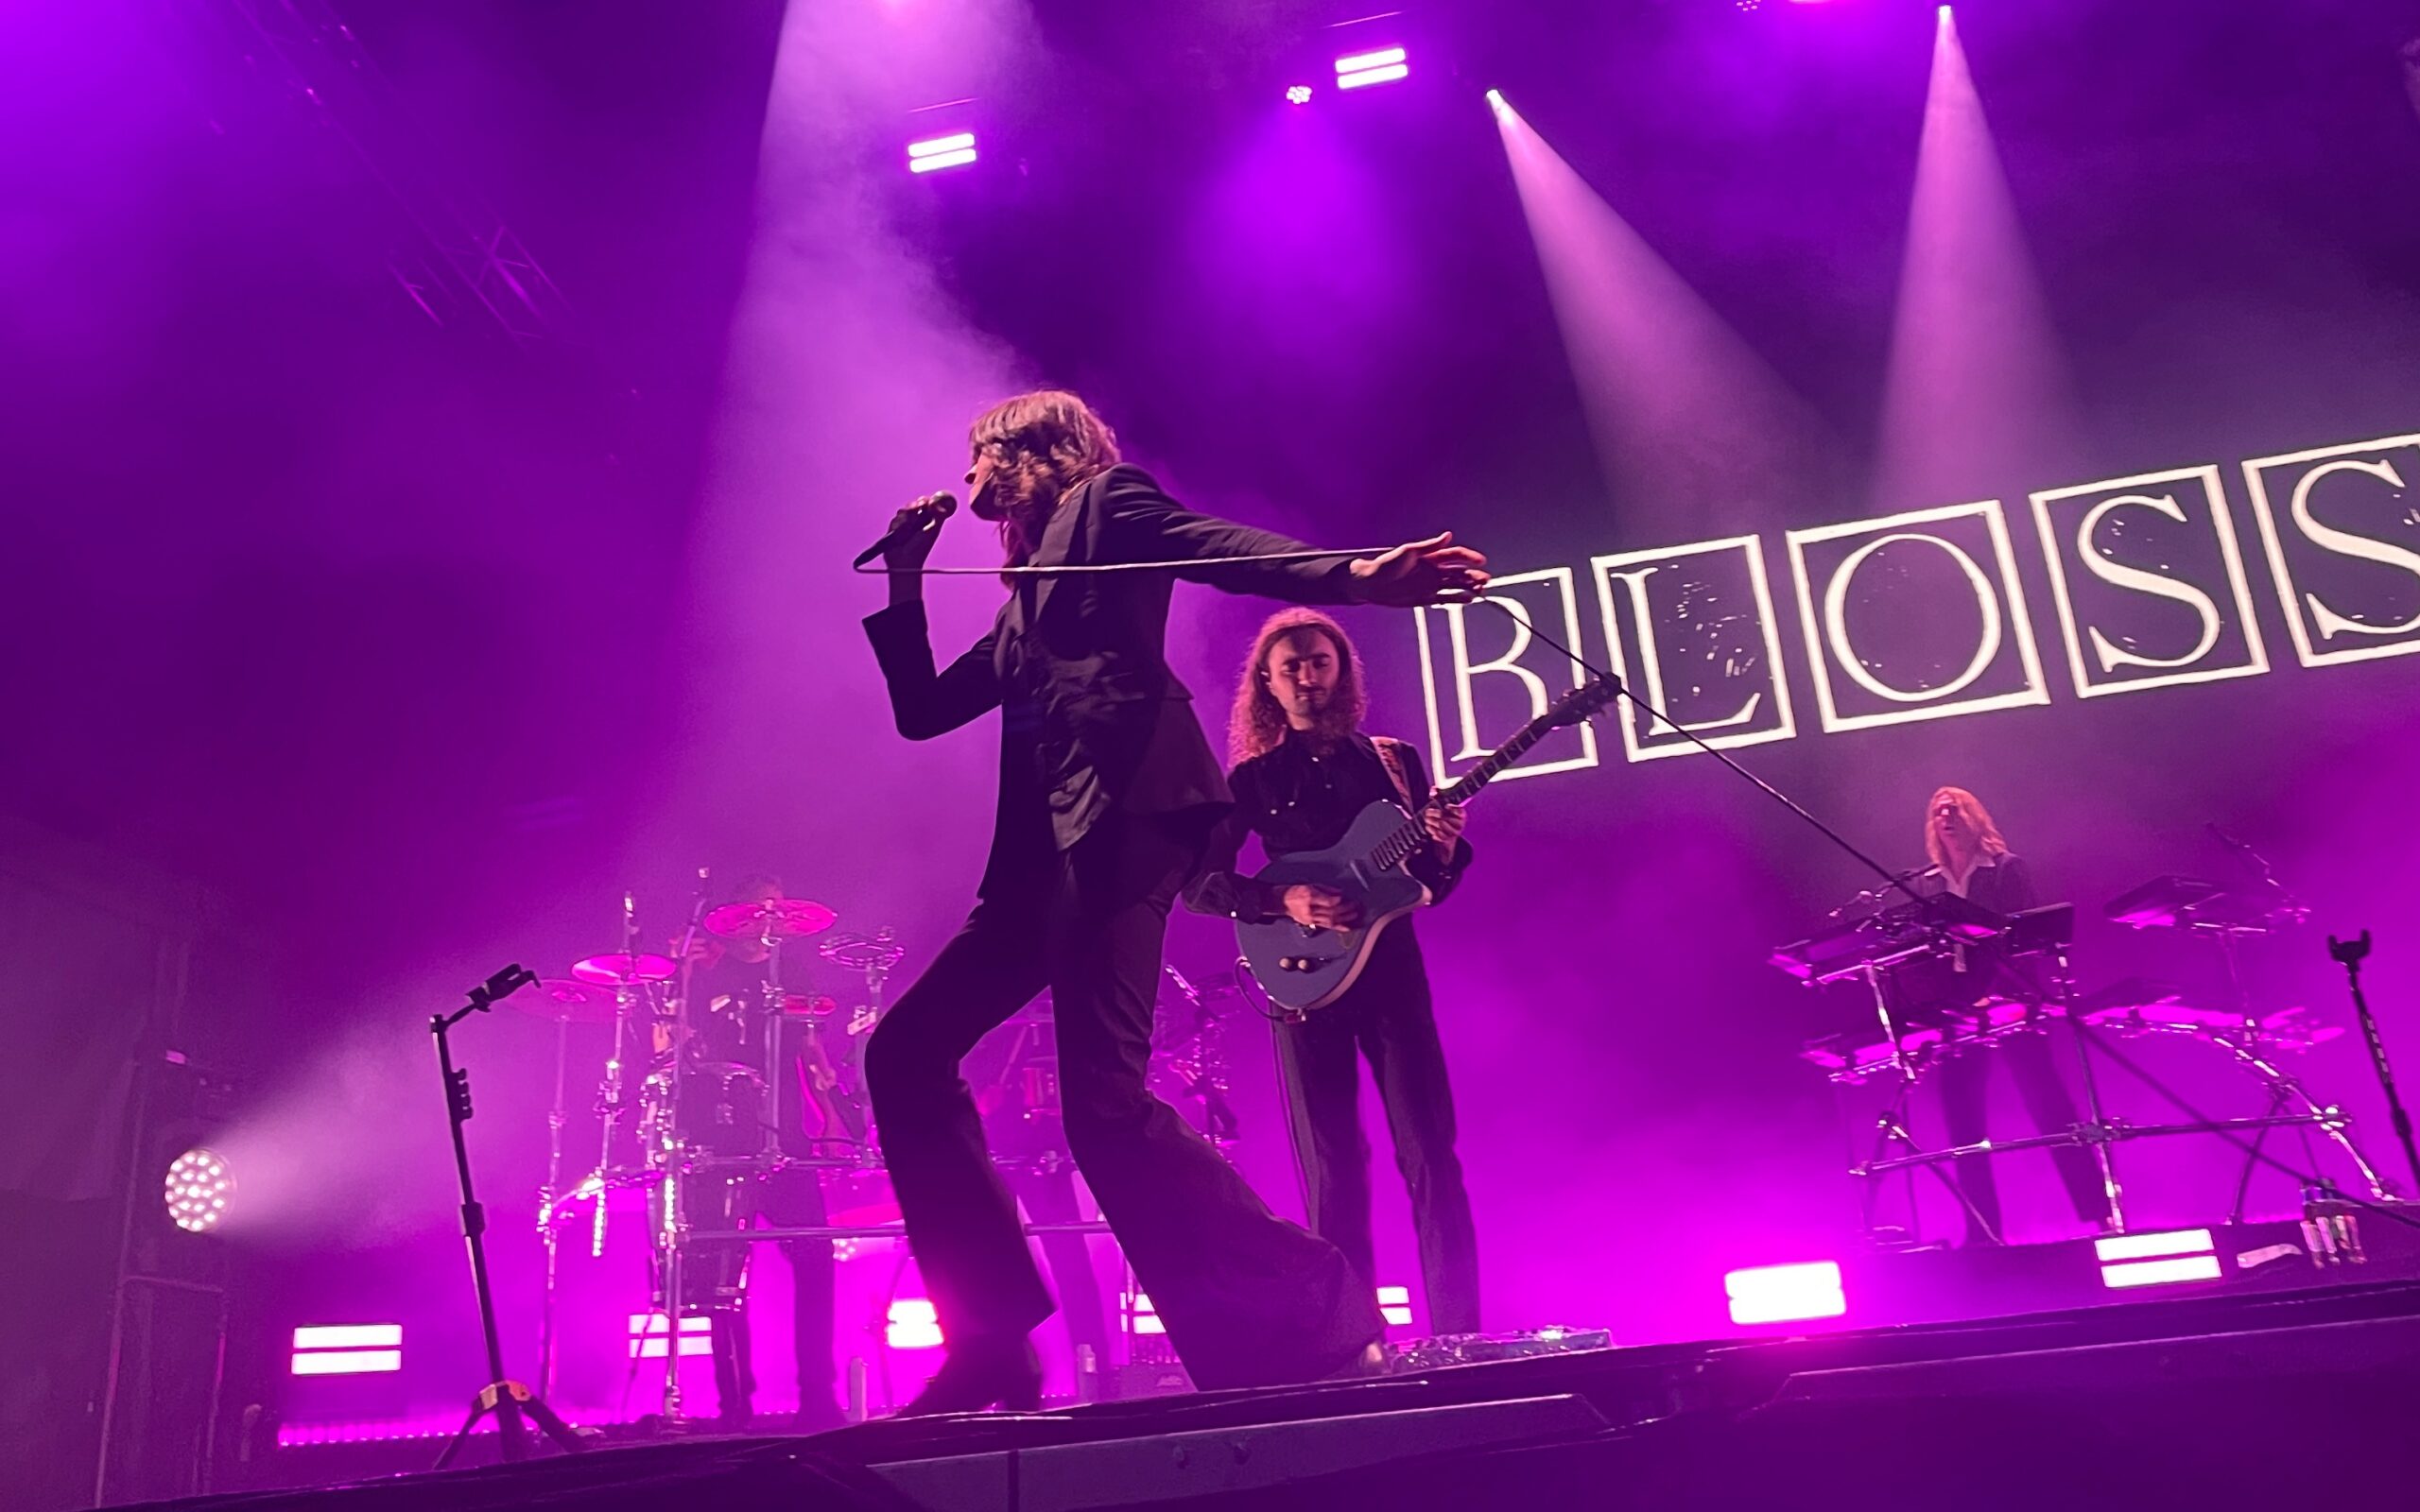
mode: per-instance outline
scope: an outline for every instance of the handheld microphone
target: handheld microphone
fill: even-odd
[[[906,512],[895,525],[873,544],[858,554],[852,562],[853,568],[862,568],[883,554],[893,542],[910,538],[916,533],[933,531],[959,507],[954,495],[945,490],[921,499]]]

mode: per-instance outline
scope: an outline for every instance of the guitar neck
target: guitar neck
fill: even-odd
[[[1433,804],[1463,804],[1478,794],[1489,782],[1514,764],[1552,728],[1551,720],[1542,717],[1531,722],[1437,796]],[[1395,832],[1373,852],[1372,859],[1379,868],[1392,867],[1412,854],[1428,838],[1425,828],[1417,816]]]

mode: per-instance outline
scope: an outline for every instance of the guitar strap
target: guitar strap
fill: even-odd
[[[1385,737],[1374,737],[1374,746],[1408,812],[1417,814],[1424,798],[1413,794],[1403,752],[1403,743]]]

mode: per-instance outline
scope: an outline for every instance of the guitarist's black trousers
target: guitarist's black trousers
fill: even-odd
[[[1029,1253],[1011,1195],[987,1151],[978,1113],[958,1064],[978,1040],[1047,987],[1052,995],[1060,1085],[1069,1147],[1196,1385],[1207,1389],[1305,1381],[1343,1368],[1383,1332],[1372,1292],[1335,1246],[1276,1217],[1209,1143],[1145,1085],[1167,911],[1200,858],[1201,837],[1152,816],[1111,814],[1068,852],[1056,850],[1046,828],[1020,827],[1015,844],[998,849],[975,912],[871,1036],[865,1066],[879,1138],[920,1270],[947,1340],[1022,1336],[1047,1316],[1052,1305]]]
[[[1277,1030],[1277,1047],[1306,1202],[1316,1233],[1335,1243],[1368,1282],[1377,1283],[1372,1226],[1371,1153],[1360,1117],[1358,1058],[1366,1055],[1410,1202],[1432,1334],[1477,1332],[1479,1328],[1478,1253],[1471,1210],[1455,1144],[1455,1113],[1425,966],[1409,919],[1382,933],[1361,975],[1341,999]]]

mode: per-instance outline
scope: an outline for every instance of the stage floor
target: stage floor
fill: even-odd
[[[2169,1506],[2209,1498],[2250,1506],[2273,1498],[2410,1504],[2405,1459],[2420,1400],[2420,1282],[2394,1280],[2163,1298],[1993,1319],[1567,1353],[1293,1389],[1178,1396],[1022,1417],[878,1421],[813,1436],[771,1435],[604,1440],[586,1453],[290,1491],[258,1492],[155,1504],[304,1512],[380,1512],[547,1504],[567,1509],[881,1507],[956,1512],[1076,1512],[1131,1506],[1220,1507],[1688,1505],[1913,1507]],[[496,1440],[482,1435],[467,1452],[492,1458]]]

